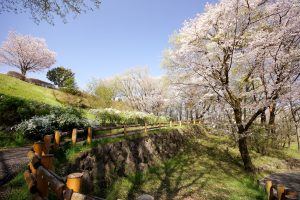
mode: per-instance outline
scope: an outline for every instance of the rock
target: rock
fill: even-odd
[[[136,199],[139,200],[154,200],[154,197],[151,196],[147,194],[144,194],[140,196]]]

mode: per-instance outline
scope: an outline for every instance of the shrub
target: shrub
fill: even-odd
[[[26,78],[26,82],[34,84],[40,86],[54,89],[56,87],[52,84],[38,79],[29,78]]]
[[[82,117],[82,113],[79,110],[71,108],[56,108],[51,109],[50,114],[45,116],[35,116],[28,120],[24,121],[16,126],[15,125],[16,130],[23,132],[26,137],[30,139],[42,139],[44,135],[52,133],[56,130],[67,131],[71,130],[74,128],[83,128],[89,125],[87,120]]]
[[[141,125],[146,123],[151,124],[163,122],[167,122],[167,118],[162,116],[155,116],[155,115],[142,112],[130,111],[120,111],[115,109],[109,108],[105,108],[107,109],[94,109],[90,111],[95,115],[96,115],[96,121],[97,119],[100,123],[100,124],[104,125],[111,124],[109,125],[125,124],[130,125],[137,124],[141,124]]]
[[[19,123],[23,120],[29,119],[34,116],[38,116],[45,115],[50,113],[51,106],[41,103],[33,101],[29,101],[27,100],[9,96],[2,94],[0,94],[0,126],[12,126]]]
[[[26,80],[26,78],[23,74],[13,71],[8,71],[10,72],[6,72],[8,73],[6,74],[10,76],[21,80],[24,81]]]

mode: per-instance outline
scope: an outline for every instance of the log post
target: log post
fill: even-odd
[[[193,125],[196,125],[196,120],[193,120]]]
[[[285,189],[284,185],[280,184],[278,184],[277,187],[277,196],[278,200],[282,200],[284,198],[282,198],[284,194]]]
[[[147,123],[145,123],[144,128],[144,133],[147,134],[148,132],[147,127]]]
[[[44,138],[44,146],[43,153],[45,154],[49,154],[51,141],[52,137],[51,135],[45,135]]]
[[[170,127],[172,127],[172,121],[170,121]]]
[[[55,175],[56,174],[51,173],[51,171],[49,171],[42,166],[40,166],[37,170],[37,188],[40,193],[40,194],[43,198],[45,194],[48,194],[48,188],[55,194],[58,199],[61,199],[63,195],[63,191],[65,187],[65,184],[58,179]]]
[[[88,127],[88,131],[87,142],[89,144],[91,144],[92,140],[92,128],[90,127]]]
[[[43,155],[41,159],[41,163],[43,166],[45,168],[49,170],[53,170],[53,163],[54,155],[52,154],[46,154],[44,155]]]
[[[75,192],[80,192],[81,184],[81,179],[83,175],[82,173],[72,173],[67,176],[67,180],[66,185],[69,189],[71,189]]]
[[[77,140],[77,129],[74,128],[72,131],[72,144],[75,145]]]
[[[34,152],[38,154],[40,157],[42,154],[43,144],[45,143],[41,142],[35,142],[33,146],[33,148]]]
[[[271,192],[272,185],[272,181],[271,180],[267,180],[265,184],[265,189],[267,193],[268,200],[270,199],[271,194],[272,190]]]
[[[29,193],[33,193],[37,192],[36,187],[36,186],[33,175],[28,171],[30,170],[26,170],[23,175],[24,175],[24,178],[27,184],[28,188],[28,190],[31,192]]]
[[[56,130],[55,132],[54,143],[54,148],[57,149],[59,148],[61,135],[60,131]]]
[[[179,125],[181,128],[182,124],[181,119],[179,122]]]

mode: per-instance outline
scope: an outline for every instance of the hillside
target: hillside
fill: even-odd
[[[88,107],[95,107],[96,105],[94,97],[86,94],[82,94],[81,96],[73,95],[55,89],[51,89],[39,86],[8,76],[4,74],[0,74],[0,93],[5,95],[25,99],[31,101],[35,101],[48,104],[54,106],[62,106],[67,105],[81,107],[85,108]]]

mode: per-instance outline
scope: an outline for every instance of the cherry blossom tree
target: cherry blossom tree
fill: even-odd
[[[238,146],[246,170],[253,171],[254,168],[249,154],[247,140],[249,129],[256,119],[268,110],[269,116],[269,124],[273,125],[275,121],[276,104],[284,94],[288,92],[286,88],[290,79],[298,80],[300,69],[299,65],[300,53],[299,47],[300,37],[300,2],[296,0],[284,1],[276,0],[272,1],[252,0],[222,0],[216,5],[207,4],[205,12],[190,20],[185,22],[182,28],[171,39],[173,46],[166,53],[164,64],[168,71],[168,75],[176,84],[189,85],[195,85],[206,89],[207,93],[214,94],[231,108],[235,125],[238,132]]]
[[[12,32],[10,32],[6,41],[4,41],[0,49],[0,63],[19,68],[24,76],[29,71],[39,71],[51,67],[56,61],[55,59],[56,55],[54,51],[49,50],[46,43],[44,39],[37,38],[27,35],[23,35]]]
[[[163,89],[160,79],[151,76],[146,68],[138,68],[134,69],[131,69],[120,75],[116,79],[117,85],[120,97],[126,100],[130,107],[137,110],[155,114],[159,114],[160,111],[163,104]]]

